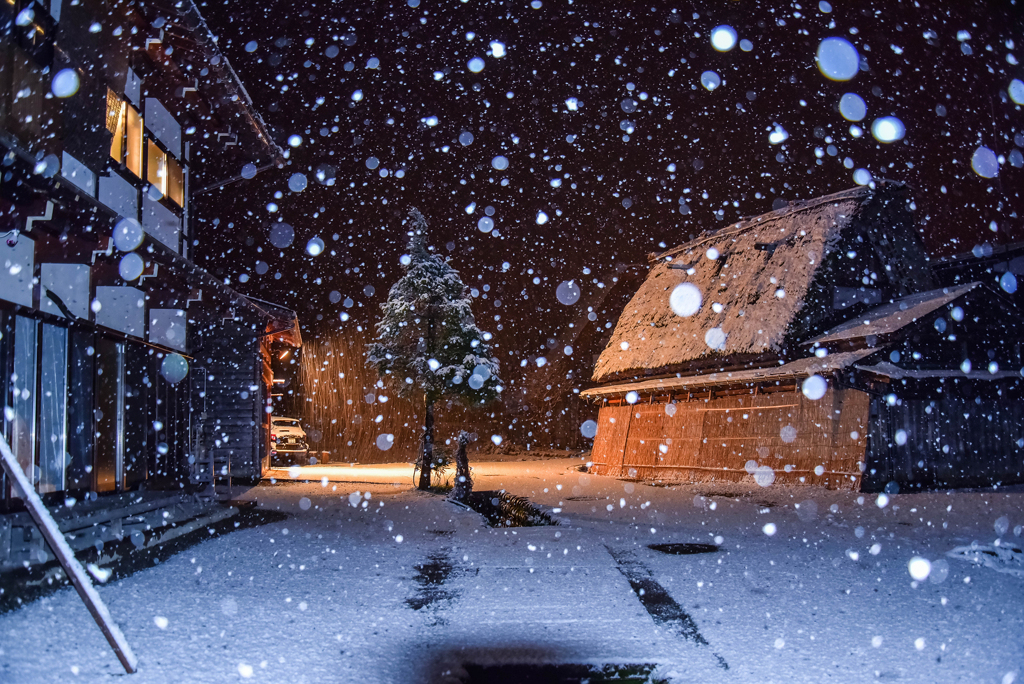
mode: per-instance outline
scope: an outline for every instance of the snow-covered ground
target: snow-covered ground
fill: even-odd
[[[458,681],[462,663],[658,663],[658,673],[674,682],[870,682],[1024,682],[1024,577],[946,556],[954,547],[995,542],[1020,546],[1013,528],[1024,524],[1024,494],[995,491],[893,495],[884,508],[870,495],[778,488],[651,487],[580,473],[578,458],[530,461],[473,464],[477,490],[506,489],[558,513],[561,526],[491,530],[480,516],[433,495],[412,491],[410,466],[329,466],[301,468],[300,483],[281,479],[246,493],[262,507],[286,511],[288,520],[211,539],[162,564],[100,589],[141,661],[133,682],[411,682]],[[124,673],[73,590],[67,590],[0,617],[0,682],[123,681]],[[675,621],[656,622],[631,587],[630,577],[675,602]],[[657,542],[720,543],[717,554],[665,555],[646,547]],[[915,583],[907,567],[914,556],[934,561],[930,577]]]

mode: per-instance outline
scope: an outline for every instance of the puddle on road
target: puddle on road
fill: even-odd
[[[532,504],[525,498],[509,494],[502,489],[501,491],[475,491],[471,493],[466,503],[474,510],[484,516],[491,527],[525,527],[557,525],[551,516]]]
[[[622,684],[667,684],[667,680],[657,678],[654,674],[655,664],[625,664],[600,666],[573,664],[515,664],[483,666],[465,663],[464,668],[468,674],[468,678],[463,680],[463,684],[520,684],[527,681],[533,684],[601,684],[609,683]]]
[[[419,587],[416,595],[406,600],[406,604],[415,611],[431,607],[442,601],[447,601],[456,597],[458,593],[444,589],[444,584],[452,574],[455,566],[444,552],[429,556],[426,562],[416,565],[417,574],[413,579]]]
[[[712,544],[694,543],[665,543],[647,545],[650,549],[671,555],[690,555],[717,552],[718,546]]]

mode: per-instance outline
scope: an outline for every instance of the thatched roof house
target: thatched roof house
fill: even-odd
[[[601,403],[592,459],[597,473],[643,480],[709,481],[754,479],[757,483],[819,484],[832,488],[877,489],[891,482],[928,486],[1024,480],[1024,394],[1019,373],[1024,320],[1000,291],[978,282],[938,290],[912,216],[906,187],[890,181],[806,201],[705,234],[687,244],[651,257],[651,271],[623,313],[593,372],[594,385],[581,395]]]
[[[934,287],[924,249],[908,207],[909,197],[904,185],[885,181],[873,189],[862,187],[811,200],[791,203],[788,207],[717,230],[708,231],[691,242],[653,257],[649,276],[623,312],[608,345],[596,364],[592,380],[601,382],[635,376],[694,372],[703,368],[741,367],[786,357],[802,341],[875,304]],[[702,299],[699,310],[686,318],[677,314],[670,303],[674,290],[685,283],[694,286]]]

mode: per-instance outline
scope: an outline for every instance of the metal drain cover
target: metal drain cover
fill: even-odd
[[[484,666],[468,663],[463,665],[469,677],[463,680],[464,684],[521,684],[526,681],[535,684],[600,684],[604,683],[625,684],[668,684],[667,680],[655,674],[655,664],[625,664],[600,666],[576,664],[517,664]]]
[[[689,555],[707,553],[713,553],[718,550],[718,546],[712,544],[694,543],[665,543],[648,545],[648,548],[663,553],[673,555]]]

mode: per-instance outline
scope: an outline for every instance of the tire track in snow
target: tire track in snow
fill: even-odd
[[[626,552],[617,552],[606,546],[609,553],[615,561],[619,572],[626,578],[642,606],[650,615],[656,624],[667,626],[680,636],[701,646],[710,647],[709,643],[703,636],[694,620],[652,575],[649,569]],[[729,666],[721,655],[712,652],[722,669],[728,670]]]

